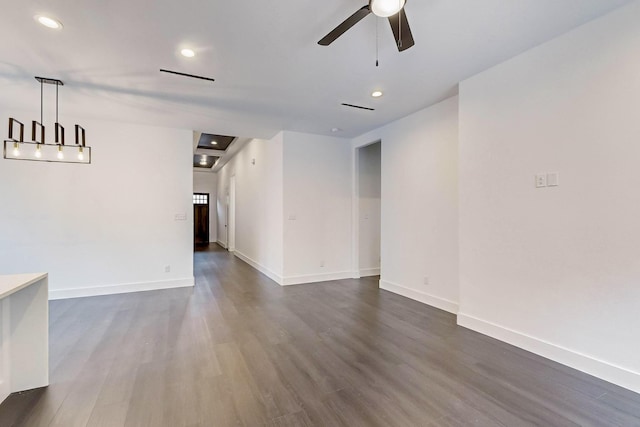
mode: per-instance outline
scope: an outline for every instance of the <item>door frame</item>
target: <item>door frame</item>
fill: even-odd
[[[227,225],[228,223],[227,232],[227,248],[229,252],[234,252],[236,248],[236,179],[236,175],[231,175],[229,183],[229,195],[228,204]]]

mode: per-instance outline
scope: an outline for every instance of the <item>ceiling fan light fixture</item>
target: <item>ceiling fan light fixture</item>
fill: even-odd
[[[383,18],[387,18],[396,14],[405,6],[406,0],[370,0],[370,9],[375,15]]]

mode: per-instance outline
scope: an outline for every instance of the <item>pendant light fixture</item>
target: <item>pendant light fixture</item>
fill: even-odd
[[[87,164],[91,164],[91,147],[86,146],[86,137],[85,130],[79,125],[75,124],[75,145],[65,146],[65,128],[59,123],[58,112],[58,95],[59,87],[65,85],[61,80],[41,77],[35,77],[41,84],[40,121],[32,120],[31,131],[31,141],[24,141],[24,124],[13,118],[9,118],[8,139],[4,141],[3,158],[10,160],[22,160]],[[43,123],[44,89],[44,84],[56,85],[56,113],[54,129],[54,143],[47,144],[45,138],[45,127]]]

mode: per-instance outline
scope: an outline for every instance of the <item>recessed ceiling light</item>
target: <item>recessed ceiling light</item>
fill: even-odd
[[[57,20],[47,16],[41,15],[37,15],[33,18],[42,25],[52,29],[61,29],[63,26],[61,22]]]
[[[211,141],[211,145],[217,145],[218,143],[218,142],[214,140],[215,141]]]
[[[383,94],[383,92],[378,90],[373,92],[372,92],[371,96],[375,98],[381,97]]]
[[[186,49],[182,49],[181,52],[182,56],[189,58],[191,58],[195,56],[195,51],[191,49],[185,48]]]
[[[342,130],[339,128],[335,127],[330,130],[335,133],[337,132],[339,132]]]

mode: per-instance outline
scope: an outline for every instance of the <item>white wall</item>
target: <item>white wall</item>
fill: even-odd
[[[86,165],[0,160],[0,274],[39,272],[49,272],[50,297],[58,298],[180,286],[193,285],[192,244],[192,162],[191,131],[71,118],[62,115],[61,120],[69,132],[75,122],[86,127],[88,144],[93,148],[92,165]],[[21,113],[0,108],[0,118],[12,116],[25,123],[37,116],[36,112]],[[187,221],[175,221],[175,214],[187,214]],[[171,272],[164,272],[169,264]]]
[[[283,263],[283,223],[282,219],[283,195],[283,136],[281,132],[270,140],[252,140],[225,165],[218,173],[217,205],[218,209],[218,239],[226,246],[227,236],[225,226],[227,219],[227,197],[229,193],[229,181],[231,176],[236,176],[236,231],[235,254],[280,283],[282,279]]]
[[[351,152],[349,140],[283,131],[271,140],[253,140],[244,147],[218,172],[218,239],[224,247],[227,242],[227,200],[231,175],[236,177],[236,255],[283,285],[338,279],[352,276],[351,253],[351,178],[350,174]]]
[[[351,250],[351,148],[348,140],[344,139],[284,131],[284,284],[294,284],[352,277]]]
[[[640,392],[640,337],[638,321],[640,310],[640,131],[640,25],[640,2],[636,2],[610,15],[586,25],[466,81],[460,85],[460,193],[461,301],[459,323]],[[560,187],[534,189],[534,175],[543,172],[560,172]]]
[[[380,287],[452,312],[457,312],[458,298],[458,171],[457,165],[458,143],[458,98],[454,97],[357,138],[352,142],[355,148],[381,139],[382,147],[381,279]]]
[[[359,253],[358,262],[359,276],[380,275],[380,247],[381,225],[381,143],[377,142],[361,148],[356,151],[358,169],[357,173],[358,199],[359,206],[358,215],[358,225],[359,231],[358,235]]]
[[[210,205],[209,208],[209,242],[217,242],[217,228],[218,224],[217,217],[217,181],[218,175],[214,173],[201,171],[194,169],[193,174],[193,193],[208,193]]]

